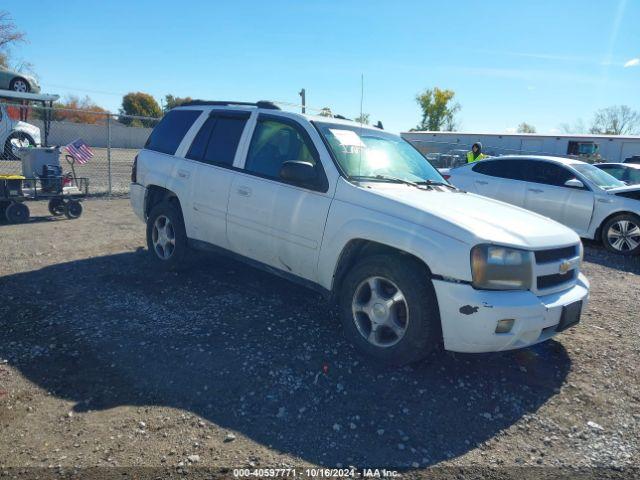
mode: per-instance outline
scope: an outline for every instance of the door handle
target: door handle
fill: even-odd
[[[190,176],[190,172],[186,170],[179,169],[178,172],[178,176],[181,178],[188,179]]]
[[[241,186],[237,188],[236,191],[240,196],[247,197],[251,196],[252,191],[251,190],[249,187],[243,186]]]
[[[543,193],[543,190],[539,189],[534,189],[530,188],[528,189],[530,192],[537,193]]]
[[[476,183],[482,185],[486,185],[489,183],[486,181],[476,180]]]

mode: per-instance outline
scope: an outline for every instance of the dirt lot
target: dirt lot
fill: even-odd
[[[11,467],[108,467],[152,466],[162,468],[160,476],[207,467],[359,466],[403,469],[409,477],[423,476],[427,466],[463,467],[468,475],[490,465],[493,478],[542,476],[558,467],[602,467],[592,478],[637,476],[640,462],[640,394],[638,370],[640,363],[640,260],[611,256],[596,245],[587,245],[584,270],[592,283],[592,302],[580,325],[543,344],[521,351],[482,355],[439,354],[416,366],[400,369],[374,369],[359,357],[342,337],[338,321],[316,294],[228,259],[202,254],[194,255],[190,270],[176,275],[159,272],[150,265],[144,247],[143,226],[132,214],[126,199],[85,201],[85,214],[76,221],[46,219],[45,204],[31,205],[36,218],[26,226],[0,225],[0,472]],[[444,470],[455,477],[460,469]]]

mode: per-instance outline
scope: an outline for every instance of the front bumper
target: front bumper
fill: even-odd
[[[467,284],[458,284],[440,280],[433,280],[439,305],[445,349],[458,352],[489,352],[523,348],[546,340],[554,336],[564,307],[575,302],[582,301],[582,312],[586,309],[589,293],[589,282],[581,273],[575,285],[567,290],[539,297],[529,291],[495,291],[477,290]],[[495,334],[496,323],[502,319],[515,319],[512,330],[508,333]]]

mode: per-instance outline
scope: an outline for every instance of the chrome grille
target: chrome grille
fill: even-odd
[[[565,247],[534,251],[535,261],[533,276],[534,293],[542,295],[550,294],[571,288],[576,282],[578,277],[580,262],[580,252],[579,245],[574,245]]]

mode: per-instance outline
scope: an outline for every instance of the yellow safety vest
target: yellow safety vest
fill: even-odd
[[[467,163],[472,163],[483,159],[486,158],[486,155],[482,153],[480,153],[474,160],[474,156],[473,151],[469,151],[467,154]]]

